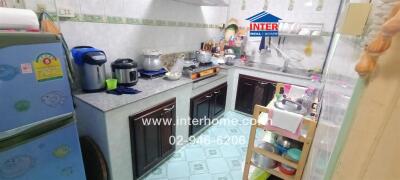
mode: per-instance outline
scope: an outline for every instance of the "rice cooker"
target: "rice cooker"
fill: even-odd
[[[137,68],[137,64],[134,60],[130,59],[118,59],[112,63],[111,66],[112,71],[112,75],[114,79],[117,79],[118,85],[123,86],[135,86],[138,81],[138,76],[139,76]]]

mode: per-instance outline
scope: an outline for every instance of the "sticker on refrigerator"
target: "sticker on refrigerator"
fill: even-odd
[[[43,95],[41,98],[42,103],[43,103],[50,107],[56,107],[65,103],[66,97],[61,91],[52,91]]]
[[[54,156],[58,158],[63,158],[67,156],[70,152],[71,151],[70,147],[64,144],[56,148],[53,152],[53,156]]]
[[[29,74],[33,72],[32,69],[32,65],[29,63],[23,63],[25,64],[21,64],[21,73],[24,74]]]
[[[33,63],[33,67],[37,81],[41,82],[51,80],[58,79],[63,77],[62,65],[59,59],[58,59],[53,55],[49,53],[43,53],[42,55],[41,53]]]
[[[9,81],[13,79],[19,72],[17,68],[13,66],[4,64],[0,64],[0,81]]]
[[[13,179],[21,176],[28,172],[28,171],[34,167],[34,160],[31,156],[27,155],[17,155],[6,160],[0,164],[0,179],[6,178],[7,179]]]

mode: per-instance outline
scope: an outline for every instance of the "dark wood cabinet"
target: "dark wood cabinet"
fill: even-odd
[[[247,113],[248,114],[252,114],[254,106],[257,104],[265,106],[272,100],[275,93],[275,87],[276,83],[272,81],[266,80],[259,78],[243,75],[239,75],[236,99],[235,105],[235,109],[241,112]]]
[[[169,140],[171,136],[175,136],[175,126],[176,118],[175,105],[176,103],[174,99],[130,117],[130,122],[132,158],[134,166],[134,170],[136,178],[141,176],[160,162],[164,158],[169,155],[175,150],[175,146],[170,144]]]
[[[190,118],[191,116],[190,130],[189,135],[193,135],[198,132],[209,124],[211,120],[217,117],[223,113],[225,109],[226,101],[227,84],[225,83],[195,97],[191,99],[191,109]]]

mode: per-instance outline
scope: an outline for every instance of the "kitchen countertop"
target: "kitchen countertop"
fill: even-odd
[[[245,69],[254,70],[262,72],[271,73],[284,76],[295,78],[303,79],[307,80],[311,80],[311,77],[304,76],[293,74],[281,72],[282,71],[272,69],[268,67],[276,67],[276,65],[270,65],[256,62],[252,63],[252,66],[245,65],[244,63],[240,62],[239,58],[234,64],[234,65],[229,66],[227,65],[221,65],[220,67],[223,69],[231,69],[236,67],[237,68],[241,68]]]
[[[197,82],[185,77],[180,78],[179,80],[173,81],[168,80],[163,78],[149,79],[139,79],[138,84],[132,87],[143,92],[132,95],[119,95],[107,94],[106,92],[90,93],[75,93],[74,97],[104,112],[112,110],[128,104],[130,104],[149,97],[184,85],[192,83],[193,85],[193,89],[195,89],[206,84],[211,83],[227,76],[226,70],[234,68],[240,68],[254,70],[262,72],[269,73],[296,78],[307,80],[309,80],[309,78],[281,72],[279,71],[269,69],[267,64],[261,64],[256,63],[252,66],[248,66],[240,62],[236,62],[233,66],[221,65],[221,69],[224,69],[220,73],[216,75]]]
[[[194,82],[190,78],[183,77],[178,80],[172,81],[163,78],[149,79],[139,79],[138,83],[132,88],[142,91],[141,93],[130,95],[119,95],[107,94],[106,92],[90,93],[85,93],[75,94],[74,97],[81,100],[98,109],[105,112],[135,102],[149,97],[177,87]]]

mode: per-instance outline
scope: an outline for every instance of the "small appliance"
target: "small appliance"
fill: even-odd
[[[71,51],[75,62],[79,70],[81,84],[83,91],[88,92],[97,92],[105,90],[105,70],[106,56],[104,52],[98,49],[88,46],[80,46],[74,47]]]
[[[211,63],[199,63],[199,65],[197,66],[184,67],[183,71],[183,75],[196,81],[204,79],[215,75],[219,73],[220,69],[220,68],[218,65],[214,65],[214,64],[210,62]]]
[[[117,79],[118,83],[118,85],[125,86],[135,86],[138,81],[138,76],[139,76],[137,68],[137,64],[134,60],[130,59],[118,59],[111,64],[112,74],[113,78]]]
[[[149,71],[159,71],[161,68],[162,70],[163,65],[160,59],[161,53],[161,51],[157,50],[144,50],[143,55],[144,53],[144,60],[142,65],[143,65],[144,70]]]

